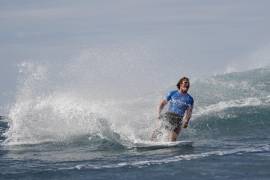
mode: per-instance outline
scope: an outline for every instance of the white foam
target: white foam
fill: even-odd
[[[197,110],[194,115],[197,116],[203,115],[216,112],[219,112],[229,108],[241,107],[256,106],[265,105],[269,103],[270,101],[270,96],[268,96],[264,98],[259,98],[253,97],[242,99],[232,100],[226,101],[222,101],[216,104],[214,104],[204,107],[198,107]]]
[[[98,109],[98,105],[94,103],[92,104],[84,101],[69,94],[53,95],[45,97],[40,97],[18,103],[12,108],[9,116],[11,120],[10,123],[10,127],[7,133],[7,140],[10,144],[23,143],[35,143],[47,141],[53,141],[57,140],[64,139],[73,135],[87,134],[92,132],[96,121],[99,116],[97,112],[101,112]]]
[[[15,103],[10,107],[8,115],[10,119],[8,121],[10,127],[5,134],[7,138],[5,144],[32,144],[50,141],[60,141],[67,140],[73,136],[88,135],[97,134],[104,138],[109,138],[113,131],[117,133],[122,137],[127,137],[133,140],[140,138],[149,136],[148,132],[154,124],[151,117],[152,111],[145,110],[147,102],[141,105],[141,101],[137,99],[128,99],[125,101],[116,97],[108,99],[106,97],[100,98],[95,94],[103,96],[110,93],[110,89],[102,89],[95,83],[91,83],[91,79],[96,81],[97,72],[89,73],[89,66],[88,61],[92,66],[92,61],[88,60],[94,57],[91,53],[86,55],[86,59],[82,59],[82,61],[77,61],[62,67],[63,71],[58,74],[54,73],[53,67],[29,62],[24,62],[19,65],[20,78],[18,85],[18,91],[16,94]],[[95,62],[98,63],[104,52],[98,51],[98,56]],[[103,86],[109,87],[108,82],[97,82]],[[93,89],[98,89],[99,93],[91,93]],[[119,58],[117,52],[112,58]],[[91,66],[93,72],[95,68]],[[106,57],[105,60],[111,59]],[[111,67],[105,66],[106,69]]]
[[[141,114],[133,113],[128,110],[128,107],[123,107],[121,102],[111,101],[91,101],[76,94],[65,92],[67,93],[55,93],[42,97],[37,97],[30,99],[20,99],[11,109],[9,115],[10,119],[9,120],[10,127],[5,134],[7,138],[5,143],[9,145],[20,144],[32,144],[55,141],[64,141],[69,139],[74,136],[87,135],[98,135],[102,138],[108,139],[113,138],[113,132],[115,132],[121,136],[121,138],[136,140],[139,135],[144,135],[148,137],[147,128],[136,128],[140,126],[148,127],[144,124],[152,123],[142,118]]]

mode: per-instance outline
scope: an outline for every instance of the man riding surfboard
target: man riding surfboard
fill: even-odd
[[[161,128],[162,128],[166,129],[169,133],[169,140],[172,141],[176,141],[177,138],[180,133],[181,129],[181,127],[186,128],[188,127],[188,124],[192,114],[192,112],[194,101],[192,97],[188,92],[190,85],[189,78],[185,77],[182,77],[178,82],[176,86],[177,86],[177,90],[172,91],[167,94],[161,101],[158,107],[158,117],[161,121],[161,127],[153,132],[152,136],[152,140],[156,140]],[[169,107],[167,112],[163,114],[161,114],[161,113],[163,109],[169,102]]]

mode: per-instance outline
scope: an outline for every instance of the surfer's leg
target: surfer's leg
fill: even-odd
[[[161,135],[162,137],[163,133],[162,130],[164,127],[164,120],[165,116],[163,115],[161,115],[160,120],[159,118],[157,122],[156,120],[157,124],[156,122],[156,127],[154,131],[152,133],[151,137],[151,141],[158,141]]]
[[[179,134],[181,130],[181,127],[179,127],[175,128],[172,132],[171,130],[169,137],[171,138],[168,138],[172,141],[176,141]]]
[[[157,139],[157,137],[160,132],[157,128],[156,130],[153,131],[151,138],[152,141],[156,141]]]
[[[153,130],[151,137],[151,141],[157,141],[158,139],[162,134],[161,128],[162,128],[160,124],[160,122],[158,126],[154,131]]]

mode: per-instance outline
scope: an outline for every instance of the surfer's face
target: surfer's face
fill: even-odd
[[[184,81],[180,84],[180,88],[181,92],[187,93],[186,92],[188,91],[189,87],[189,81]]]

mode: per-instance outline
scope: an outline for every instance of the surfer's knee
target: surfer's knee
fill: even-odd
[[[173,131],[170,133],[170,140],[172,141],[176,141],[177,139],[178,134]]]
[[[181,128],[182,127],[179,127],[175,128],[172,132],[171,130],[170,137],[171,141],[176,141],[179,134],[180,134]]]
[[[174,129],[174,132],[178,135],[180,133],[181,127],[178,127]]]

